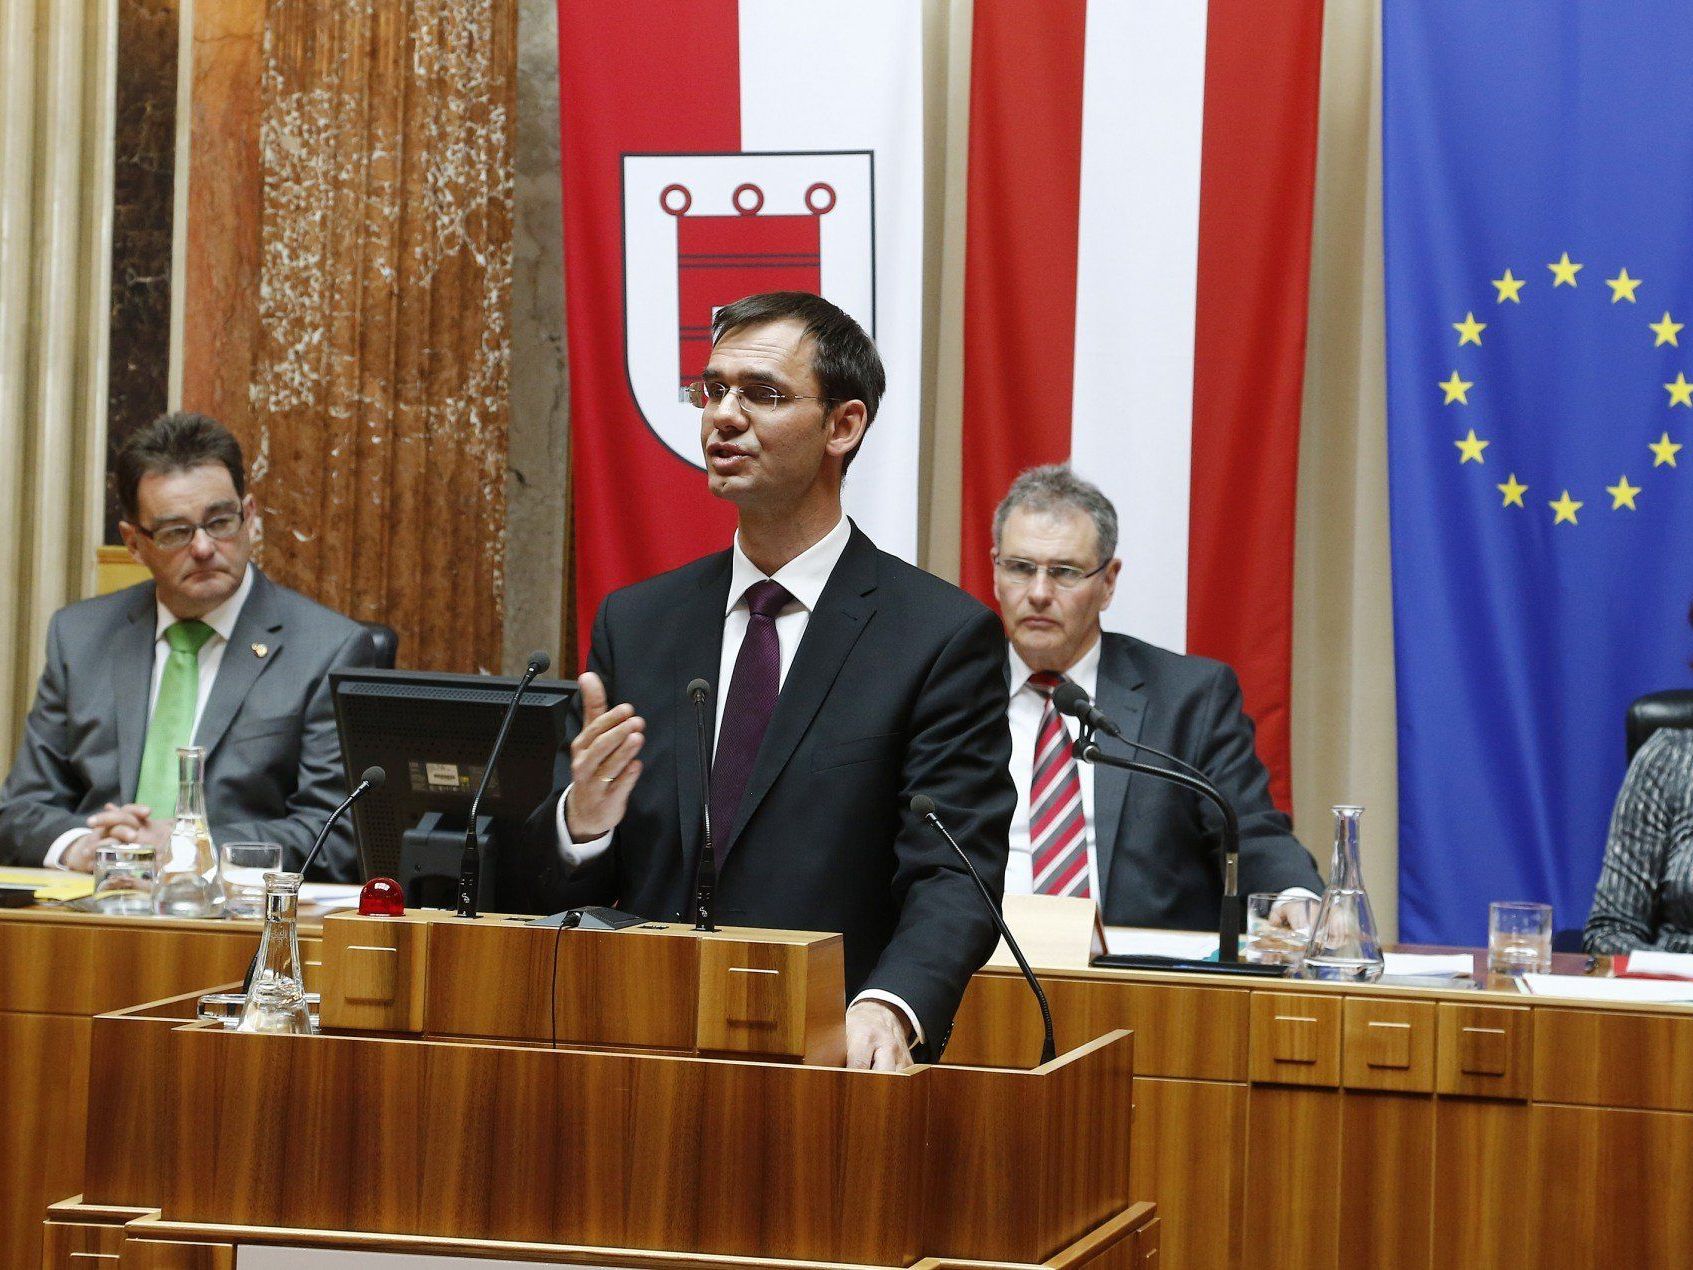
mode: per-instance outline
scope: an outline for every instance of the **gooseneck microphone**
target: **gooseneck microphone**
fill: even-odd
[[[696,863],[694,886],[696,920],[695,931],[713,931],[717,929],[713,923],[714,892],[717,872],[711,816],[711,727],[707,709],[711,696],[711,685],[702,678],[695,678],[685,690],[695,707],[698,759],[702,791],[701,804],[703,834],[701,850]]]
[[[465,918],[477,917],[481,869],[481,862],[476,829],[478,811],[522,697],[534,679],[550,667],[550,657],[545,651],[537,650],[529,655],[525,671],[509,702],[494,744],[470,808],[459,880],[456,915]]]
[[[1218,965],[1240,970],[1239,941],[1244,913],[1238,885],[1239,855],[1239,826],[1236,811],[1204,773],[1187,762],[1158,749],[1124,737],[1114,721],[1096,707],[1085,690],[1071,681],[1054,688],[1052,699],[1056,710],[1077,718],[1084,725],[1072,748],[1080,760],[1144,774],[1184,787],[1216,805],[1223,819],[1223,892],[1220,906]],[[1131,747],[1154,754],[1175,766],[1169,768],[1104,754],[1094,739],[1094,731],[1103,731]],[[1142,965],[1145,959],[1137,958],[1135,964]]]
[[[938,816],[934,799],[920,793],[910,798],[909,807],[913,813],[924,820],[944,838],[961,860],[977,887],[990,914],[1036,998],[1040,1009],[1043,1025],[1043,1042],[1039,1064],[1046,1064],[1055,1058],[1055,1041],[1052,1017],[1046,996],[1020,947],[1004,921],[1000,911],[973,864]]]
[[[1112,718],[1097,707],[1084,689],[1072,681],[1066,680],[1053,690],[1052,699],[1055,709],[1060,713],[1076,718],[1087,727],[1100,731],[1133,748],[1155,756],[1207,783],[1209,779],[1203,771],[1180,757],[1137,740],[1130,740]]]
[[[305,858],[299,871],[303,877],[336,824],[358,799],[371,789],[379,787],[386,782],[386,770],[380,766],[371,766],[363,771],[359,783],[348,796],[327,818]]]
[[[365,769],[361,775],[359,783],[348,796],[327,818],[298,871],[302,878],[335,825],[356,801],[371,789],[385,784],[386,774],[384,767],[374,765]],[[258,968],[258,949],[255,953],[244,976],[242,993],[249,992]]]

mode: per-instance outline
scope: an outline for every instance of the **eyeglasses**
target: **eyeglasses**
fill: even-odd
[[[824,396],[812,396],[796,394],[785,394],[766,384],[751,384],[743,386],[732,386],[717,380],[697,380],[684,385],[680,390],[680,400],[703,410],[708,403],[721,404],[731,392],[738,395],[744,408],[750,411],[768,411],[787,401],[812,400],[831,403],[834,399]]]
[[[236,537],[244,522],[244,511],[219,513],[204,522],[193,524],[174,522],[161,528],[151,530],[136,523],[135,529],[153,542],[156,547],[165,552],[174,552],[186,547],[193,539],[196,533],[202,530],[214,541],[229,541]]]
[[[1044,573],[1056,587],[1067,590],[1076,587],[1084,581],[1101,573],[1111,563],[1108,559],[1089,571],[1078,566],[1061,564],[1055,565],[1045,565],[1015,557],[994,556],[995,567],[1006,580],[1019,586],[1032,585],[1038,576]]]

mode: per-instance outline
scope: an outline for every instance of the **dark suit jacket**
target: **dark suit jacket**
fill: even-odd
[[[207,751],[206,794],[213,841],[268,841],[283,845],[285,867],[298,867],[321,825],[346,792],[327,676],[330,668],[374,665],[375,651],[370,635],[355,622],[269,580],[255,568],[251,589],[239,615],[194,737]],[[156,634],[155,585],[149,582],[63,608],[50,619],[46,661],[16,761],[0,793],[0,860],[38,866],[51,842],[106,803],[133,800],[147,731]],[[357,865],[349,819],[326,843],[318,858],[330,878],[356,881]]]
[[[1015,791],[1008,772],[1010,740],[1003,708],[1003,638],[993,613],[958,589],[879,550],[855,527],[797,649],[733,826],[713,826],[720,867],[716,899],[721,924],[842,932],[848,997],[869,986],[893,993],[914,1008],[933,1053],[943,1044],[966,983],[995,947],[995,928],[978,891],[946,843],[908,811],[909,797],[926,792],[997,898],[1001,891]],[[691,919],[693,871],[702,837],[694,707],[683,691],[695,677],[716,680],[731,570],[730,552],[721,552],[608,596],[595,619],[589,666],[605,678],[610,702],[630,702],[647,723],[642,772],[610,850],[566,878],[557,854],[553,799],[539,810],[530,828],[541,888],[551,904],[617,903],[634,914],[671,920]]]
[[[1324,885],[1311,856],[1293,835],[1290,821],[1270,801],[1268,772],[1255,753],[1253,721],[1244,713],[1238,680],[1230,667],[1211,659],[1174,653],[1126,635],[1105,633],[1095,703],[1122,726],[1125,735],[1183,758],[1205,772],[1238,813],[1241,837],[1240,894],[1302,886],[1321,894]],[[1102,911],[1107,924],[1202,930],[1216,928],[1221,887],[1222,820],[1211,804],[1175,785],[1151,777],[1100,766],[1094,772],[1095,843],[1104,893]],[[1106,752],[1133,756],[1131,751],[1104,739]]]

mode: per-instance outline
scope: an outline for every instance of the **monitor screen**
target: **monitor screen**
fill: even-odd
[[[518,678],[374,669],[332,670],[330,678],[343,759],[350,789],[366,766],[379,765],[388,773],[386,783],[370,791],[353,809],[362,878],[392,876],[411,886],[401,869],[402,841],[426,823],[463,841],[469,810]],[[495,849],[514,843],[525,822],[545,800],[568,780],[567,721],[575,682],[537,679],[525,694],[480,807],[479,819],[490,819]],[[422,903],[451,902],[432,895]]]

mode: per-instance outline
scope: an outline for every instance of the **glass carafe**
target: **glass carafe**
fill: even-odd
[[[1334,805],[1334,847],[1330,878],[1312,928],[1312,932],[1295,975],[1301,979],[1348,982],[1374,982],[1381,977],[1385,964],[1370,903],[1362,877],[1359,850],[1359,824],[1364,808],[1356,806]]]
[[[270,872],[265,874],[265,914],[260,946],[246,1000],[235,1029],[242,1032],[277,1034],[306,1034],[312,1032],[302,973],[297,930],[297,906],[301,875],[292,873]]]
[[[155,890],[155,911],[162,916],[196,918],[221,917],[225,898],[219,860],[209,832],[204,788],[205,750],[198,746],[179,747],[179,792],[168,853],[160,865]]]

